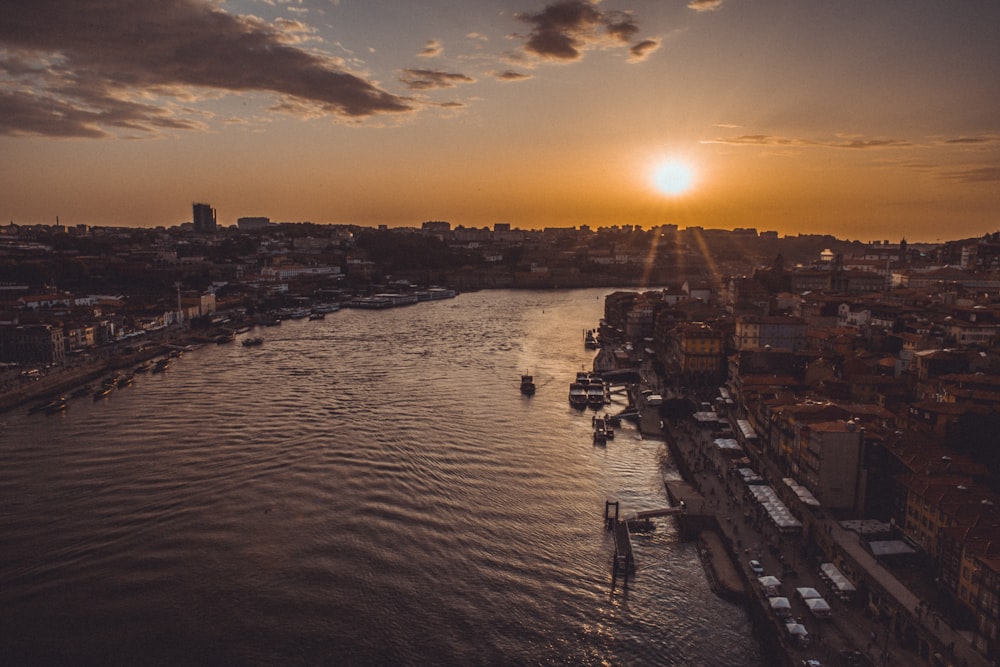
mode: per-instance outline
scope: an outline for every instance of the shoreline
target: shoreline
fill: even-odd
[[[55,398],[100,378],[110,372],[133,367],[156,357],[166,355],[175,347],[187,344],[187,334],[173,339],[151,344],[140,350],[123,355],[112,355],[102,359],[83,364],[54,369],[48,374],[31,381],[22,382],[20,386],[15,386],[0,392],[0,413],[6,413],[28,404]]]

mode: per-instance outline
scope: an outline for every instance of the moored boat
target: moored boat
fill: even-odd
[[[92,390],[92,385],[86,384],[71,392],[71,398],[77,398],[82,396],[88,393]]]
[[[609,436],[609,432],[610,430],[603,418],[596,418],[594,421],[594,433],[593,437],[596,444],[605,444]]]
[[[579,382],[570,383],[569,396],[569,401],[570,405],[576,408],[585,408],[587,405],[587,386]]]
[[[520,390],[522,394],[530,396],[534,394],[537,389],[533,380],[533,376],[526,374],[521,376]]]
[[[262,345],[264,341],[263,337],[257,336],[258,337],[247,338],[243,340],[242,345],[245,347],[249,347]]]
[[[68,407],[67,399],[63,396],[48,403],[44,408],[45,414],[55,414],[64,410]]]
[[[607,401],[607,395],[605,386],[602,381],[593,379],[587,385],[587,404],[590,408],[597,409],[603,408]]]

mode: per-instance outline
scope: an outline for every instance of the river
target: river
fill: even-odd
[[[568,384],[595,356],[582,345],[583,330],[597,326],[608,290],[490,291],[384,311],[342,310],[321,321],[295,320],[249,333],[266,338],[260,347],[209,345],[187,353],[162,374],[146,374],[100,401],[79,397],[60,415],[6,413],[0,472],[0,663],[11,664],[266,665],[761,665],[761,653],[745,611],[711,593],[693,543],[681,541],[669,516],[635,541],[638,570],[625,587],[611,579],[612,540],[602,528],[604,502],[616,498],[627,511],[665,506],[662,475],[675,475],[662,442],[643,438],[627,423],[604,448],[592,444],[590,415],[568,407]],[[519,394],[519,375],[535,375],[536,396]],[[624,407],[625,397],[616,395],[611,411]]]

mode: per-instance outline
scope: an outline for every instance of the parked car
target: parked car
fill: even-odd
[[[749,561],[749,566],[754,575],[758,577],[764,575],[764,569],[761,563],[758,560],[754,559]]]

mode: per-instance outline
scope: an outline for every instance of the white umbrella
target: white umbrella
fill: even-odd
[[[801,599],[806,600],[816,598],[822,598],[821,594],[814,588],[810,587],[801,587],[796,589],[797,593]]]
[[[791,606],[787,597],[774,597],[770,599],[770,605],[773,611],[780,617],[787,617],[791,612]]]
[[[797,636],[804,637],[808,636],[808,632],[803,624],[796,623],[786,623],[786,629],[789,634],[793,636]]]
[[[830,612],[830,608],[827,602],[821,598],[811,598],[804,601],[814,615],[818,617],[822,617],[829,616]]]
[[[781,581],[776,577],[772,575],[766,575],[758,578],[760,585],[766,588],[771,587],[778,587],[781,585]]]

